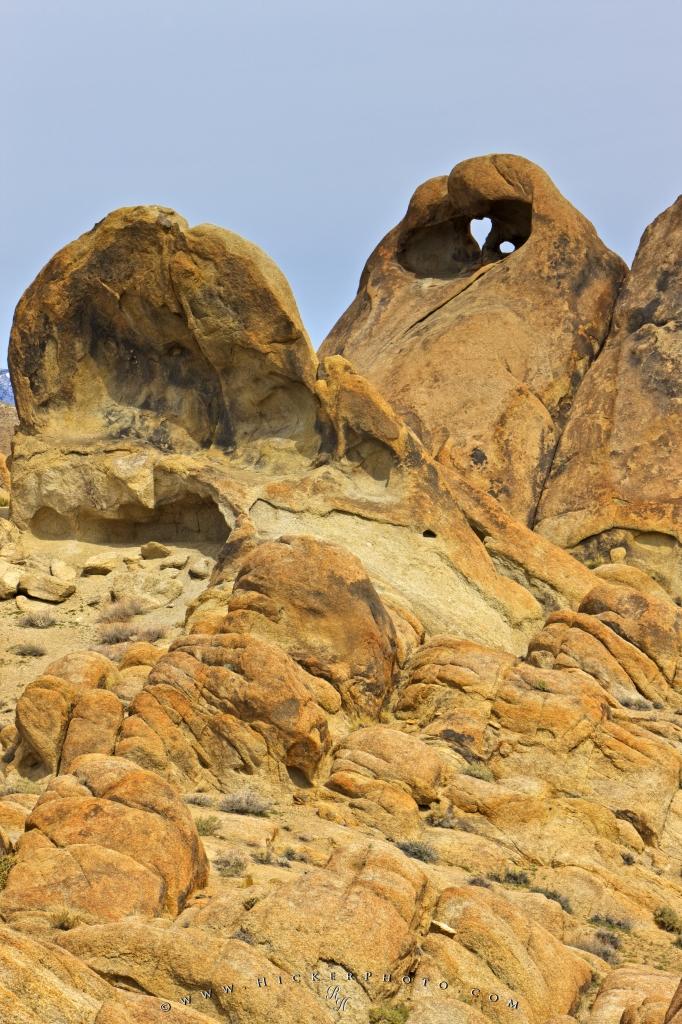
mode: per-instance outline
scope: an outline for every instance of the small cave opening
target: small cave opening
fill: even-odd
[[[209,496],[187,493],[159,504],[152,510],[136,505],[121,505],[115,511],[115,515],[105,516],[88,509],[64,515],[49,507],[43,507],[36,512],[31,522],[31,531],[37,538],[45,540],[74,540],[116,547],[134,547],[152,540],[184,547],[192,547],[206,554],[212,554],[227,541],[230,530],[216,503]]]
[[[422,536],[426,538],[436,538],[437,534],[431,529],[427,528],[422,532]]]

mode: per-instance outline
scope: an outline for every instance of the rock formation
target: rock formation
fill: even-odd
[[[452,1024],[675,1024],[682,1004],[682,621],[673,569],[633,555],[635,538],[675,536],[675,455],[658,414],[675,429],[673,276],[666,247],[677,206],[648,230],[632,273],[615,299],[625,269],[538,168],[519,158],[491,157],[466,162],[417,190],[406,218],[370,257],[358,298],[317,361],[284,278],[260,250],[218,227],[190,228],[180,216],[157,206],[117,211],[54,257],[20,300],[9,354],[20,422],[11,460],[11,522],[0,519],[0,696],[0,1016],[11,1024],[230,1020],[234,1024]],[[624,426],[619,402],[643,410],[625,448],[608,444]],[[469,221],[490,214],[493,229],[481,251],[470,236]],[[654,380],[668,405],[643,400]],[[583,445],[598,433],[594,471]],[[629,466],[647,497],[638,507]]]
[[[604,342],[625,265],[603,245],[591,224],[565,200],[541,168],[516,156],[498,155],[463,161],[446,176],[428,180],[415,191],[403,221],[380,242],[365,265],[356,299],[329,334],[320,355],[342,354],[375,385],[436,457],[497,498],[516,517],[531,525],[553,455],[578,385]],[[490,218],[491,229],[481,249],[469,230],[473,219]]]
[[[650,225],[643,235],[631,272],[619,296],[610,333],[603,350],[580,387],[563,433],[539,510],[537,530],[591,563],[608,560],[610,549],[624,548],[629,563],[652,572],[678,598],[682,598],[682,480],[679,450],[682,434],[682,196]]]

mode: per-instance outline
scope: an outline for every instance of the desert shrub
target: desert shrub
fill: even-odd
[[[431,843],[414,840],[407,840],[397,844],[398,848],[405,854],[410,857],[421,861],[425,863],[436,863],[438,860],[438,856]]]
[[[369,1024],[406,1024],[410,1012],[407,1006],[403,1003],[392,1005],[386,1002],[374,1007],[370,1008],[369,1015]]]
[[[622,857],[623,863],[629,866],[633,865],[635,862],[635,858],[633,854],[629,852],[626,852],[621,855]]]
[[[525,871],[509,869],[501,875],[497,873],[492,873],[487,876],[491,880],[503,884],[507,884],[522,887],[529,887],[531,881],[530,877]]]
[[[249,944],[255,944],[255,939],[247,929],[240,927],[234,934],[233,932],[232,938]]]
[[[47,653],[46,649],[36,644],[28,643],[15,645],[12,649],[12,652],[22,657],[42,657]]]
[[[621,948],[621,940],[618,935],[608,931],[601,930],[596,932],[596,937],[598,941],[605,945],[608,945],[617,950]]]
[[[145,611],[145,603],[138,597],[127,597],[112,601],[102,608],[99,617],[99,621],[103,623],[108,623],[123,622],[128,620]]]
[[[283,858],[287,861],[297,861],[307,863],[309,860],[308,854],[304,851],[299,851],[292,847],[288,847],[283,853]]]
[[[136,639],[140,641],[144,641],[149,643],[153,643],[164,637],[167,631],[164,628],[157,626],[150,626],[136,633]]]
[[[243,902],[242,907],[247,911],[251,910],[256,904],[258,901],[258,897],[254,896],[248,896]]]
[[[100,627],[99,634],[101,641],[105,644],[116,644],[129,641],[135,636],[137,631],[134,626],[121,622],[114,622],[107,626]]]
[[[559,904],[566,913],[572,913],[572,907],[568,898],[564,896],[555,890],[543,888],[544,887],[531,887],[531,892],[542,894],[548,899],[555,901]]]
[[[47,629],[55,625],[57,620],[54,614],[50,611],[46,609],[28,611],[18,619],[18,625],[23,628]]]
[[[264,865],[270,865],[275,862],[275,858],[270,848],[265,847],[252,853],[252,859],[257,863]]]
[[[242,855],[235,851],[231,851],[220,855],[212,862],[218,874],[224,877],[237,877],[243,875],[247,866],[247,861]]]
[[[673,909],[668,906],[661,906],[655,909],[653,916],[654,921],[658,927],[665,931],[673,933],[682,934],[682,919]]]
[[[596,939],[583,940],[576,943],[576,947],[599,957],[612,965],[618,964],[618,958],[615,951],[611,946],[603,944]]]
[[[219,804],[219,809],[224,812],[266,817],[272,808],[272,803],[255,790],[246,787],[222,798]]]
[[[195,823],[199,836],[215,836],[218,832],[220,825],[220,821],[218,817],[214,815],[209,816],[204,816],[197,818]]]
[[[612,928],[627,932],[632,931],[632,923],[626,919],[619,919],[609,915],[593,915],[589,920],[592,924],[608,928]]]
[[[9,874],[15,862],[16,858],[13,854],[8,854],[0,856],[0,891],[2,891],[6,886]]]
[[[468,764],[466,768],[464,768],[462,773],[468,776],[476,778],[483,781],[494,782],[494,776],[489,767],[483,761],[475,760]]]
[[[202,807],[208,807],[213,805],[213,799],[209,794],[201,793],[190,793],[184,795],[183,799],[186,803]]]
[[[73,911],[67,906],[62,906],[51,911],[48,916],[49,923],[54,928],[65,931],[68,931],[82,924],[87,923],[93,919],[88,915],[84,915]]]
[[[678,936],[673,943],[673,945],[677,948],[682,948],[682,936]]]
[[[468,884],[481,887],[491,888],[491,883],[486,879],[480,876],[476,876],[468,880]]]

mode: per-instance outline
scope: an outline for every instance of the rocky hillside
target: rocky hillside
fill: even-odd
[[[648,228],[630,272],[538,167],[516,156],[471,159],[417,188],[404,219],[369,257],[357,297],[315,356],[286,279],[264,253],[238,236],[157,206],[117,210],[53,257],[18,303],[9,356],[19,421],[12,448],[10,517],[0,520],[0,744],[0,1006],[3,1021],[108,1024],[225,1020],[237,1024],[679,1024],[682,1019],[682,603],[678,375],[681,349],[680,200]],[[481,247],[470,232],[471,220],[488,217],[491,231]]]

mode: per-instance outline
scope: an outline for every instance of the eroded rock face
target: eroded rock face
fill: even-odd
[[[416,190],[403,221],[382,240],[365,265],[357,297],[323,343],[321,354],[341,353],[380,390],[438,459],[499,499],[503,506],[522,521],[531,523],[572,398],[605,337],[625,264],[602,244],[590,223],[565,200],[542,169],[518,156],[498,155],[467,160],[455,166],[449,176],[431,179]],[[481,250],[469,230],[473,217],[491,219],[492,228]]]
[[[680,511],[682,500],[679,447],[682,436],[681,385],[682,369],[682,197],[653,221],[644,233],[631,272],[618,299],[611,331],[601,354],[579,389],[554,461],[551,475],[539,508],[538,530],[556,543],[572,549],[591,564],[608,561],[610,549],[624,546],[629,563],[653,573],[677,597],[682,596],[682,519]]]
[[[504,158],[488,158],[456,167],[449,184],[431,183],[418,193],[392,256],[385,244],[369,262],[367,285],[395,281],[402,291],[384,310],[389,324],[439,294],[444,304],[411,330],[411,343],[435,346],[490,328],[479,355],[502,413],[488,467],[461,466],[446,444],[437,460],[375,388],[338,353],[317,364],[283,281],[260,252],[217,229],[193,228],[160,208],[120,211],[54,258],[19,305],[13,341],[22,424],[14,459],[16,522],[39,533],[135,535],[138,552],[88,551],[82,582],[63,551],[51,551],[42,568],[59,584],[90,586],[141,611],[167,604],[191,578],[208,580],[170,643],[135,642],[104,655],[82,651],[50,663],[26,689],[0,734],[7,785],[0,797],[0,916],[14,928],[0,953],[0,1010],[14,1023],[44,1019],[111,1024],[160,1020],[162,999],[179,1019],[291,1024],[334,1020],[324,972],[342,972],[348,1024],[366,1024],[404,1001],[415,1024],[504,1024],[512,1014],[519,1024],[661,1024],[682,960],[671,930],[682,917],[682,616],[665,586],[632,564],[626,547],[594,572],[523,524],[543,455],[532,454],[560,429],[567,405],[599,342],[620,266],[536,168]],[[0,585],[10,598],[33,563],[0,519]],[[468,219],[488,210],[493,232],[481,253],[468,236]],[[175,553],[164,543],[184,530],[212,555]],[[511,455],[500,491],[516,519],[491,494],[504,450]],[[43,996],[17,967],[32,957]],[[518,246],[509,258],[497,250],[503,238]],[[512,342],[501,372],[502,332]],[[22,946],[26,933],[47,941]]]
[[[248,523],[260,541],[300,533],[345,546],[352,526],[353,546],[375,587],[401,598],[429,631],[454,631],[520,652],[543,620],[543,607],[560,605],[584,593],[589,575],[521,528],[489,496],[437,463],[386,401],[339,355],[317,364],[285,282],[264,253],[230,233],[208,227],[190,229],[179,216],[157,207],[139,207],[115,212],[54,257],[19,302],[9,351],[20,419],[12,469],[12,521],[41,537],[105,539],[109,543],[177,540],[216,551],[238,524]]]

